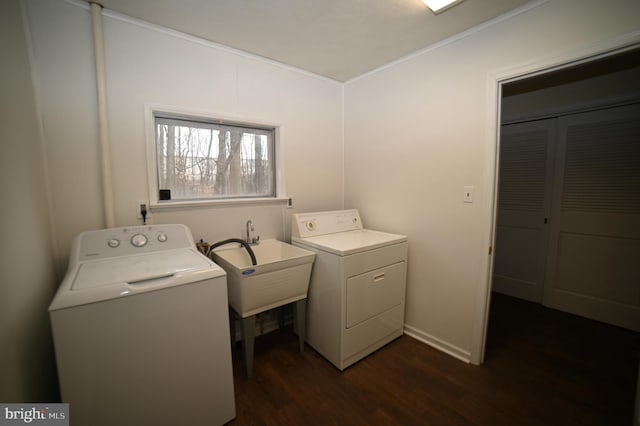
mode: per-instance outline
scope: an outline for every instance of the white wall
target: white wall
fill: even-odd
[[[555,0],[544,2],[513,17],[418,53],[395,64],[351,81],[345,85],[345,207],[359,207],[364,223],[370,227],[407,234],[410,240],[407,295],[406,328],[411,334],[462,359],[480,362],[478,341],[481,335],[490,259],[487,255],[491,235],[497,113],[496,75],[508,74],[510,70],[532,71],[544,64],[554,64],[558,57],[569,57],[575,52],[595,51],[603,44],[614,44],[619,37],[640,29],[640,2],[629,0],[606,2],[575,0]],[[462,203],[464,185],[475,186],[474,203]]]
[[[106,11],[104,19],[106,75],[116,221],[118,227],[140,223],[135,217],[135,200],[149,199],[145,151],[144,104],[151,103],[181,107],[227,116],[281,125],[286,193],[293,198],[294,209],[288,210],[281,205],[192,208],[154,211],[155,223],[178,222],[188,224],[196,238],[203,238],[212,242],[225,238],[241,236],[247,219],[252,219],[261,237],[288,238],[291,212],[342,208],[342,87],[339,83],[295,70],[258,58]],[[84,230],[104,228],[97,137],[96,101],[90,14],[86,3],[57,0],[27,0],[36,60],[35,67],[43,116],[52,190],[54,225],[58,235],[58,265],[65,265],[73,237]]]
[[[626,33],[640,29],[640,3],[634,0],[619,0],[602,5],[594,1],[551,0],[527,12],[450,43],[429,49],[398,63],[343,85],[219,47],[111,15],[105,18],[108,105],[113,146],[114,192],[118,225],[136,224],[133,203],[147,193],[144,129],[144,102],[154,102],[273,122],[283,126],[287,193],[294,198],[295,210],[266,206],[206,208],[154,212],[155,222],[183,222],[193,228],[196,238],[218,239],[241,233],[245,219],[253,218],[262,237],[287,235],[289,212],[343,208],[342,90],[345,97],[344,207],[358,207],[367,226],[409,235],[410,255],[406,321],[409,332],[462,358],[472,358],[472,347],[478,336],[477,320],[486,290],[495,140],[496,110],[492,77],[511,69],[525,69],[601,42],[610,43]],[[2,257],[13,266],[3,270],[1,301],[23,302],[31,308],[8,311],[9,328],[2,327],[2,341],[14,342],[11,353],[3,347],[2,364],[25,371],[38,365],[39,348],[14,337],[32,330],[42,334],[46,304],[51,296],[52,267],[48,253],[46,181],[50,187],[55,263],[63,273],[72,238],[81,231],[103,227],[90,18],[85,3],[60,0],[24,0],[33,48],[36,97],[41,113],[47,169],[43,171],[38,158],[35,107],[30,104],[26,66],[2,75],[3,87],[17,88],[17,94],[1,104],[26,108],[11,120],[15,121],[4,141],[24,138],[25,144],[3,148],[2,171],[29,177],[5,197],[19,205],[13,210],[2,208],[6,247],[21,243],[19,254]],[[17,373],[7,382],[2,383],[23,384],[32,396],[36,385]],[[474,204],[462,204],[462,186],[475,185]],[[29,284],[6,285],[8,279],[20,275]],[[25,47],[13,44],[2,51],[24,54]],[[2,40],[16,40],[17,28],[1,26],[12,34]],[[16,22],[15,12],[3,14],[3,22]],[[23,317],[37,311],[40,317]]]
[[[43,158],[25,34],[19,0],[8,0],[0,3],[0,51],[3,55],[0,70],[0,115],[2,122],[0,126],[0,178],[3,184],[0,212],[0,231],[2,245],[0,260],[0,402],[15,402],[55,401],[57,397],[54,362],[47,308],[57,284],[51,253],[52,246]]]

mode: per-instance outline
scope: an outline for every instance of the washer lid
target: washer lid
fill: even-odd
[[[83,290],[118,283],[136,284],[160,278],[170,277],[178,273],[203,269],[211,267],[211,262],[205,257],[186,249],[187,250],[173,250],[124,257],[100,261],[81,263],[70,290]]]
[[[225,270],[193,249],[176,249],[159,252],[84,262],[72,267],[64,278],[49,307],[51,311],[103,301],[133,296],[138,294],[191,284],[226,276]],[[224,277],[221,284],[225,285]]]
[[[342,256],[350,255],[356,253],[394,244],[402,243],[408,241],[406,236],[365,229],[356,230],[331,234],[320,235],[306,238],[293,237],[292,241],[321,250],[326,251]]]

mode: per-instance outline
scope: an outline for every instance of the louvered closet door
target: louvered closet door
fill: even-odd
[[[640,331],[640,108],[636,105],[574,115],[558,118],[558,145],[553,203],[547,279],[543,303],[547,306],[634,330]]]
[[[553,151],[556,124],[554,119],[506,125],[501,127],[498,202],[498,212],[494,264],[493,291],[540,303],[542,299],[544,286],[544,275],[548,242],[548,227],[545,223],[550,211],[551,189],[553,168],[551,158]]]

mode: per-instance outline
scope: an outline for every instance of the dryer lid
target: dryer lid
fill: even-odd
[[[305,238],[293,237],[291,240],[299,244],[325,251],[341,256],[349,255],[407,241],[407,237],[402,235],[392,234],[384,232],[366,229],[357,230],[321,235]]]

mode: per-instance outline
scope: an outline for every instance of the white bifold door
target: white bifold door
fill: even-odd
[[[537,121],[504,125],[501,130],[498,209],[493,286],[493,290],[516,297],[540,303],[543,298],[546,261],[549,238],[548,219],[550,215],[553,165],[553,151],[555,144],[556,119],[548,119]]]
[[[640,173],[640,106],[632,105],[563,116],[551,119],[503,126],[501,138],[499,196],[493,287],[495,291],[538,302],[550,307],[634,330],[640,331]]]

